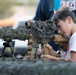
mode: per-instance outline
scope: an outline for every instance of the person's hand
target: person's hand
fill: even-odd
[[[47,43],[46,48],[49,50],[53,50],[52,46],[51,46],[48,44]]]
[[[46,47],[48,50],[50,55],[55,56],[56,56],[57,52],[56,54],[55,50],[52,48],[53,47],[48,44],[46,46]]]
[[[48,55],[42,55],[41,58],[44,59],[50,60],[54,60],[54,56]]]

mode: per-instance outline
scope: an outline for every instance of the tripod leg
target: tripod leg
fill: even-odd
[[[15,58],[14,49],[15,41],[13,41],[9,43],[9,46],[11,50],[11,55],[14,59]]]
[[[4,47],[1,54],[1,56],[2,58],[6,47]]]
[[[11,51],[11,55],[14,59],[15,58],[14,49],[11,48],[13,47],[10,47]]]

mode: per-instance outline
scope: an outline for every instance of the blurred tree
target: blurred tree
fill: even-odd
[[[15,5],[19,5],[20,6],[24,5],[27,6],[25,5],[32,6],[36,6],[37,5],[39,0],[15,0]]]
[[[12,15],[12,11],[10,9],[13,4],[14,4],[13,0],[0,0],[0,19],[8,17],[11,15]],[[8,13],[8,14],[7,15],[7,13]]]
[[[0,0],[0,19],[3,19],[9,17],[13,14],[13,10],[11,8],[13,5],[18,6],[30,6],[28,7],[32,6],[36,6],[38,2],[38,0]]]

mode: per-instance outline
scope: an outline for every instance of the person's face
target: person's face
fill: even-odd
[[[64,37],[65,37],[69,38],[71,34],[72,24],[71,26],[71,22],[68,17],[65,21],[61,20],[59,20],[56,26],[57,26],[58,32],[58,33]]]

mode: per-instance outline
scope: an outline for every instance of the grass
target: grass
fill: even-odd
[[[15,1],[15,5],[22,6],[23,5],[34,6],[38,4],[38,1],[36,0],[27,0],[29,1],[21,2]]]

